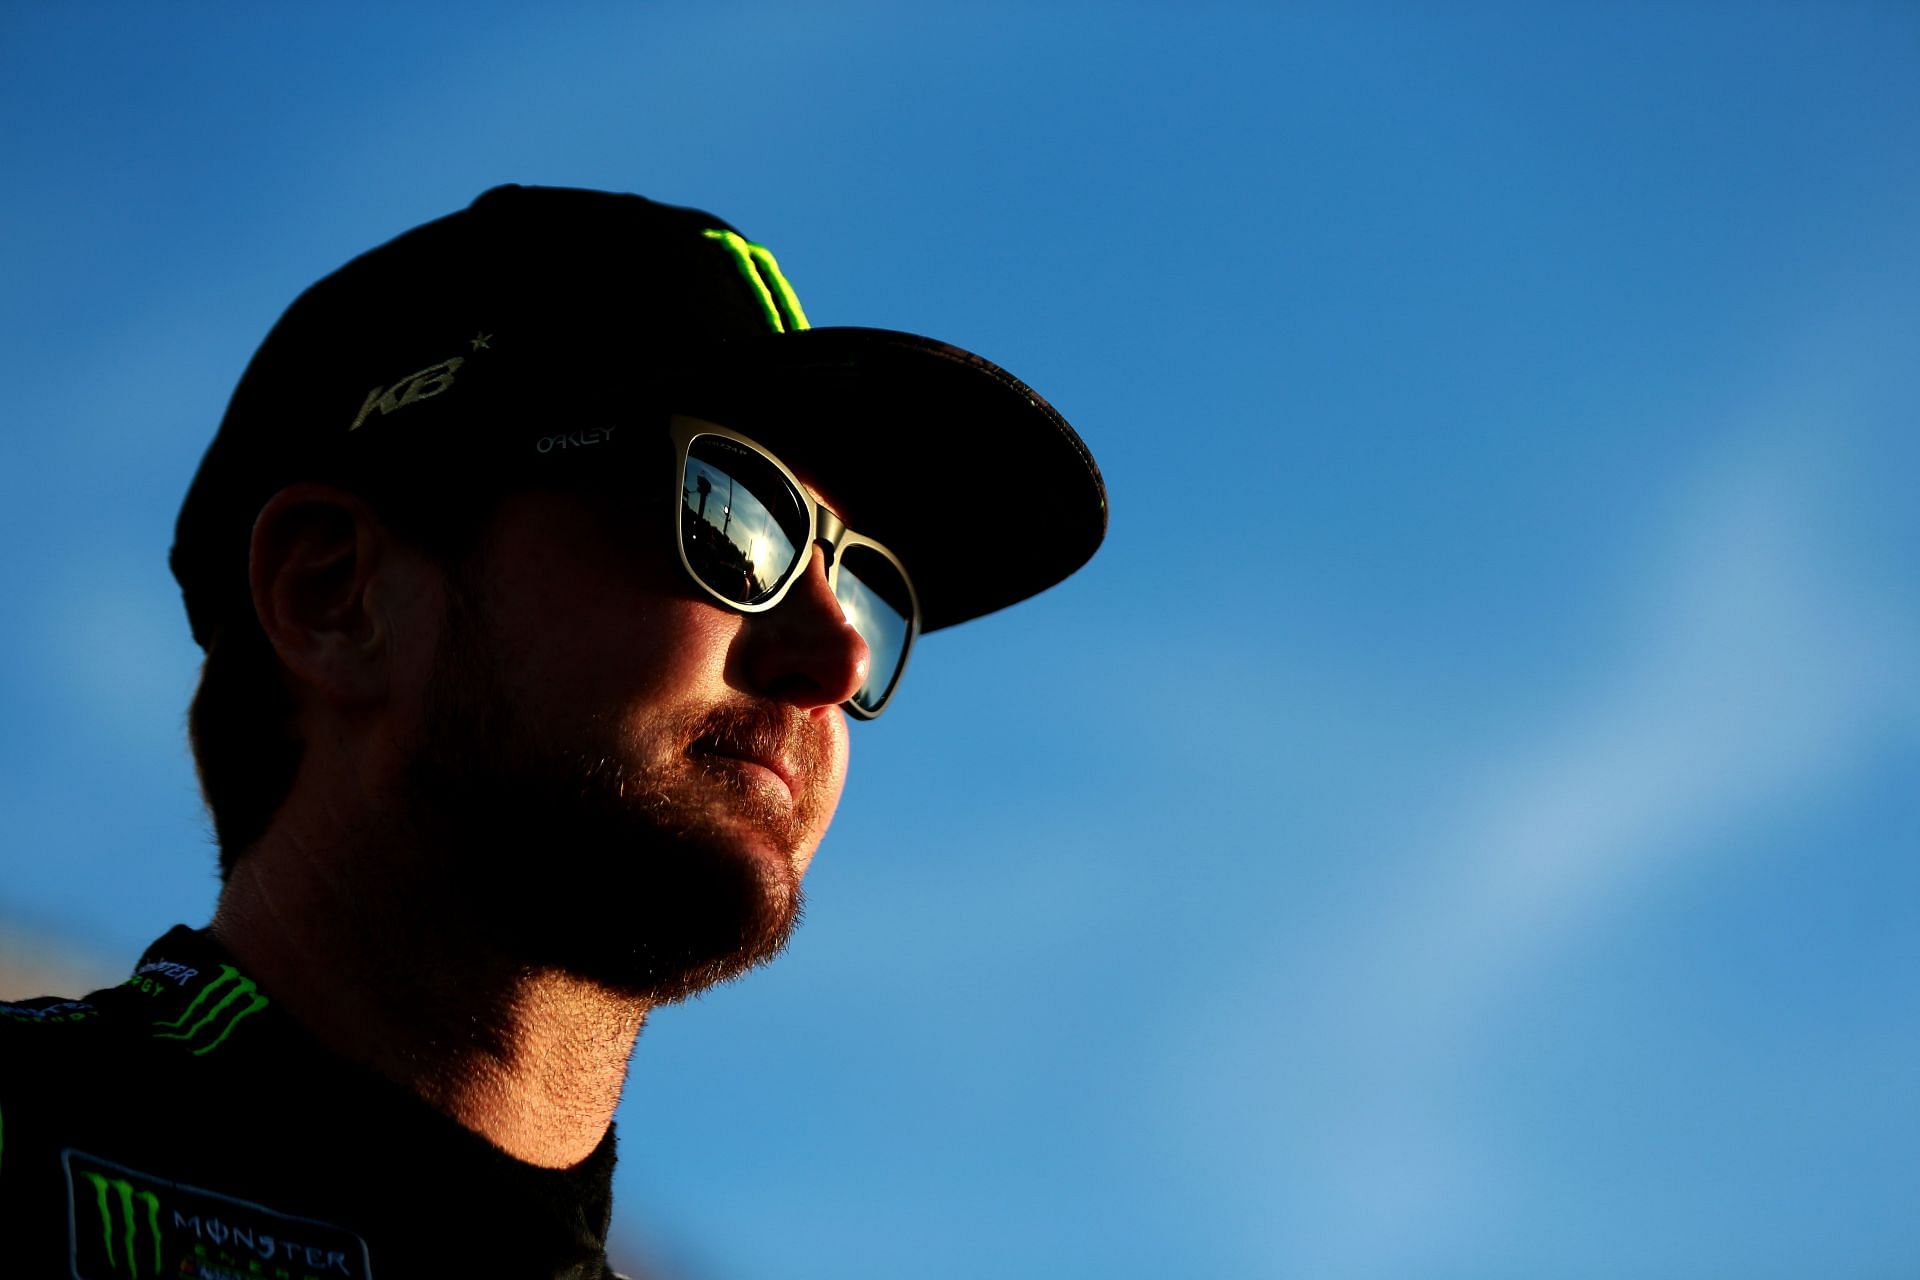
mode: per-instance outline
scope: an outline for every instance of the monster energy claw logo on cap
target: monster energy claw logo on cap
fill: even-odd
[[[759,299],[771,328],[776,332],[792,332],[811,328],[797,296],[781,271],[775,258],[765,246],[747,241],[736,232],[720,229],[709,229],[703,232],[704,236],[723,245],[732,256],[743,278]]]

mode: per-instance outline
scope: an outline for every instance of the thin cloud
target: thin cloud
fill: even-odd
[[[1637,615],[1625,656],[1588,702],[1574,707],[1478,780],[1452,832],[1424,862],[1442,870],[1387,933],[1386,971],[1375,975],[1383,1007],[1431,1032],[1464,1031],[1477,1011],[1553,948],[1585,933],[1630,891],[1696,852],[1833,782],[1879,743],[1914,726],[1919,708],[1909,662],[1917,629],[1888,602],[1862,597],[1844,553],[1827,544],[1822,500],[1793,458],[1768,455],[1740,462],[1705,483]]]
[[[1310,1274],[1411,1275],[1460,1250],[1482,1249],[1510,1208],[1513,1176],[1476,1135],[1467,1085],[1481,1077],[1494,1018],[1549,976],[1562,958],[1668,879],[1699,874],[1703,858],[1735,856],[1741,836],[1808,803],[1920,729],[1912,595],[1872,580],[1839,530],[1837,487],[1820,483],[1823,468],[1791,450],[1763,448],[1703,478],[1683,499],[1681,519],[1627,602],[1610,661],[1528,732],[1454,784],[1460,803],[1429,826],[1437,835],[1397,856],[1359,926],[1332,931],[1291,961],[1314,969],[1313,993],[1287,1002],[1287,1025],[1257,1031],[1294,1101],[1272,1113],[1251,1201],[1287,1208],[1266,1253]]]

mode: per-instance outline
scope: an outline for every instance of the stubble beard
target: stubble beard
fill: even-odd
[[[611,715],[560,731],[564,744],[543,734],[503,681],[476,593],[455,583],[428,692],[424,735],[409,772],[418,831],[443,843],[447,911],[490,935],[489,942],[527,968],[563,970],[656,1004],[680,1000],[769,961],[785,947],[803,912],[798,855],[816,835],[822,807],[823,752],[776,710],[735,704],[648,722],[648,756]],[[702,762],[703,748],[731,749],[768,740],[785,741],[800,757],[802,784],[791,805],[779,802],[722,761]]]

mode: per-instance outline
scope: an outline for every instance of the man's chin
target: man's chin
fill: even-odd
[[[787,854],[754,837],[741,840],[678,841],[659,858],[639,857],[588,888],[570,913],[562,903],[547,919],[567,922],[547,940],[556,964],[657,1003],[678,1001],[769,962],[784,949],[800,919],[804,900]]]
[[[546,965],[656,1005],[676,1002],[738,977],[773,959],[783,950],[799,920],[801,903],[797,896],[776,910],[744,912],[729,919],[710,914],[703,920],[678,919],[668,922],[646,911],[603,912],[598,919],[580,921],[580,929],[543,938],[525,937],[527,962]]]
[[[441,813],[456,813],[451,874],[455,910],[486,931],[493,946],[526,967],[563,970],[656,1003],[680,1000],[767,962],[783,949],[802,915],[799,873],[788,842],[759,822],[705,805],[653,801],[636,807],[630,795],[571,796],[564,804],[521,787],[467,795],[468,804],[446,807],[444,792],[434,798]]]
[[[506,923],[524,962],[561,969],[657,1003],[676,1001],[736,977],[774,958],[787,945],[803,907],[799,888],[780,862],[737,849],[679,846],[662,858],[641,858],[615,869],[569,877],[528,913],[524,894],[511,892]]]

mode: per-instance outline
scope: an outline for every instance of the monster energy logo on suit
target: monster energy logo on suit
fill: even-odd
[[[268,1277],[283,1280],[371,1280],[366,1245],[353,1233],[326,1223],[285,1214],[262,1205],[149,1175],[70,1148],[62,1155],[69,1187],[69,1234],[73,1276],[78,1280],[157,1280],[161,1276]]]
[[[180,1016],[168,1022],[156,1024],[155,1038],[194,1042],[196,1046],[192,1051],[196,1056],[205,1055],[220,1045],[242,1019],[266,1007],[269,1001],[259,993],[256,985],[231,965],[221,964],[221,974],[198,993]]]
[[[151,1249],[151,1262],[146,1275],[159,1277],[163,1265],[158,1197],[153,1192],[137,1189],[132,1182],[122,1178],[111,1178],[89,1168],[80,1174],[94,1188],[101,1231],[102,1250],[111,1274],[141,1275],[141,1258],[146,1249]],[[115,1236],[121,1236],[119,1255],[115,1253]]]

